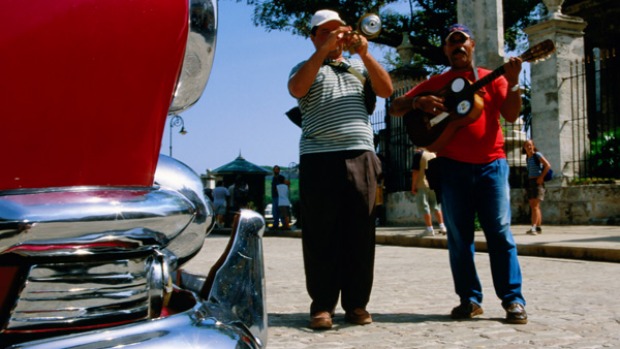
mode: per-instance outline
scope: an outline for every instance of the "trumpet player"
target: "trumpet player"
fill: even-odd
[[[373,281],[375,245],[375,228],[374,207],[377,178],[381,172],[381,165],[374,152],[373,134],[365,101],[366,97],[377,98],[363,88],[368,79],[376,95],[387,99],[394,89],[389,75],[370,53],[367,38],[356,32],[341,19],[338,13],[330,10],[319,10],[311,18],[311,40],[316,50],[310,57],[293,68],[288,81],[289,92],[297,101],[302,114],[302,133],[300,141],[300,195],[302,215],[302,241],[307,290],[311,299],[310,310],[310,328],[317,330],[330,329],[339,297],[347,322],[359,325],[371,324],[372,319],[366,308],[370,297]],[[343,58],[343,52],[348,48],[360,58]]]

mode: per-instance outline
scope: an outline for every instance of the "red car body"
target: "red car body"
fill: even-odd
[[[180,266],[198,253],[213,224],[213,213],[198,176],[184,164],[159,153],[167,117],[181,112],[197,101],[207,81],[213,60],[217,27],[217,0],[11,0],[0,3],[0,99],[2,107],[0,191],[0,322],[0,348],[57,348],[74,347],[107,348],[129,346],[136,348],[170,347],[178,343],[184,348],[258,348],[266,345],[266,320],[261,239],[265,222],[254,211],[241,212],[229,246],[210,277],[185,274]],[[236,259],[241,252],[245,260]]]

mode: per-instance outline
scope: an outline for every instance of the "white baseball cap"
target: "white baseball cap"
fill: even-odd
[[[330,21],[339,21],[343,26],[347,24],[342,20],[337,12],[330,10],[318,10],[313,16],[311,20],[310,27],[312,28],[316,26],[317,27]]]

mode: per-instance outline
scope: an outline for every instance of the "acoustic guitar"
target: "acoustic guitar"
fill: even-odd
[[[438,91],[419,95],[435,95],[444,97],[444,104],[448,110],[437,115],[426,113],[418,109],[411,110],[402,117],[408,135],[413,144],[420,147],[425,147],[431,151],[436,151],[451,138],[454,132],[444,132],[447,126],[452,123],[456,128],[468,125],[478,119],[481,114],[484,104],[482,97],[475,92],[505,73],[504,65],[502,65],[484,77],[473,83],[462,77],[455,78],[447,85]],[[555,51],[555,46],[552,40],[548,39],[525,51],[519,58],[525,62],[532,62],[546,58]]]

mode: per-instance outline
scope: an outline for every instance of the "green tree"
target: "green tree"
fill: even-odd
[[[355,24],[362,15],[370,12],[380,14],[383,23],[381,34],[377,38],[370,40],[378,44],[396,48],[402,41],[403,33],[407,33],[416,53],[413,64],[417,66],[428,66],[447,65],[447,61],[441,50],[440,39],[446,27],[457,21],[456,8],[457,0],[278,0],[274,1],[252,0],[237,0],[237,2],[245,1],[249,5],[254,7],[253,23],[257,26],[262,26],[268,31],[274,30],[285,31],[304,37],[311,35],[308,24],[313,13],[317,10],[325,8],[336,9],[347,23]],[[503,0],[506,49],[510,50],[521,49],[525,44],[524,36],[520,29],[528,26],[540,15],[544,14],[545,9],[539,0]],[[386,9],[389,5],[402,5],[397,7],[406,9],[405,13]],[[392,58],[388,63],[395,66],[399,66],[398,58]]]

